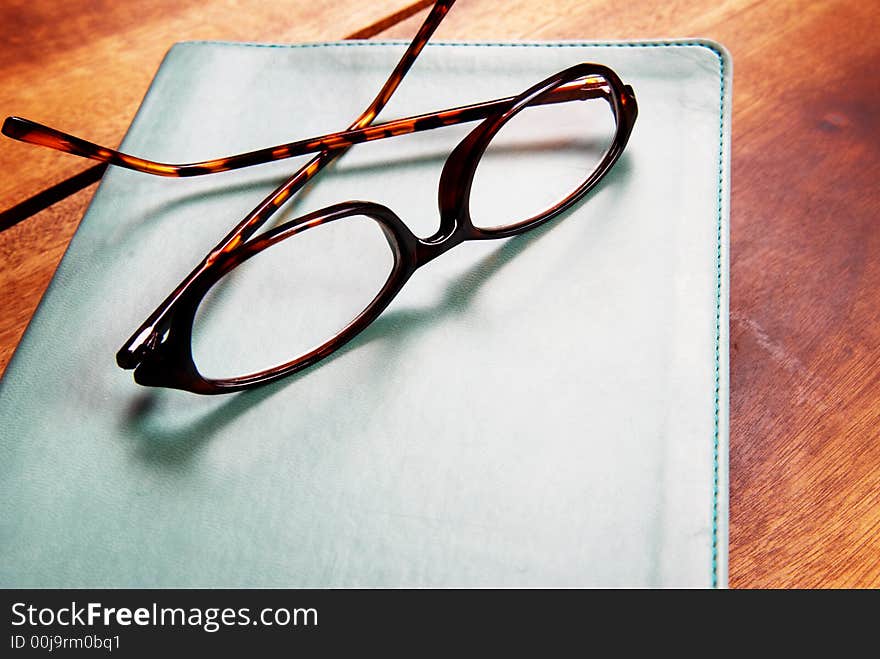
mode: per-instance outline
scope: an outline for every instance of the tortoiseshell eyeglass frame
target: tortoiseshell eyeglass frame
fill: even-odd
[[[524,233],[550,220],[583,198],[610,170],[624,150],[638,114],[634,92],[608,66],[583,62],[553,75],[515,96],[372,125],[455,0],[438,0],[376,98],[345,131],[214,160],[185,164],[158,163],[110,149],[25,119],[8,116],[1,131],[9,137],[150,174],[173,177],[205,175],[311,153],[318,154],[271,193],[209,252],[206,256],[124,344],[115,357],[120,368],[134,369],[134,380],[140,384],[180,389],[202,394],[230,393],[269,383],[309,367],[344,346],[376,319],[417,269],[464,241],[504,238]],[[273,245],[319,225],[357,216],[370,218],[381,226],[393,254],[392,271],[380,292],[355,319],[323,344],[285,364],[236,378],[212,379],[204,378],[193,361],[192,334],[196,312],[208,291],[231,270]],[[514,224],[490,229],[475,227],[468,212],[471,187],[479,161],[494,136],[513,117],[527,107],[600,98],[608,102],[617,126],[614,137],[601,162],[572,193],[544,212]],[[440,228],[428,239],[418,238],[392,210],[376,203],[356,201],[337,204],[283,223],[253,238],[253,234],[287,201],[317,173],[354,144],[482,119],[451,153],[442,170],[439,185]]]

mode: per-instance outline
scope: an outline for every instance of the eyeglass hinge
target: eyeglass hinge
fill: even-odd
[[[154,350],[160,342],[159,332],[155,326],[149,326],[134,338],[127,342],[125,346],[119,350],[116,356],[117,363],[121,368],[129,370],[136,368],[150,352]]]

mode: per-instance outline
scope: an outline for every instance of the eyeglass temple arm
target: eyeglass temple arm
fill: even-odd
[[[6,118],[1,133],[13,139],[149,174],[168,177],[193,177],[236,169],[322,151],[333,151],[345,149],[355,144],[479,120],[508,108],[514,97],[509,97],[406,118],[288,143],[241,154],[193,163],[177,164],[156,162],[108,148],[27,119],[13,116]],[[589,78],[559,88],[538,101],[537,104],[551,104],[610,96],[610,87],[600,78]]]

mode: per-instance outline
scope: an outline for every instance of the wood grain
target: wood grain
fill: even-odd
[[[847,0],[756,2],[752,0],[686,1],[511,0],[503,5],[487,0],[460,0],[439,30],[436,39],[614,39],[706,36],[723,42],[734,56],[731,288],[731,483],[730,584],[736,587],[880,587],[880,205],[875,189],[880,173],[880,92],[875,72],[880,52],[873,7]],[[112,144],[117,144],[169,43],[186,38],[235,38],[271,41],[336,38],[386,19],[408,3],[288,3],[282,7],[243,2],[160,0],[139,4],[135,17],[130,4],[7,0],[0,9],[4,55],[0,63],[0,112],[25,114]],[[0,323],[0,368],[5,364],[91,195],[86,190],[0,236],[0,292],[6,308]],[[0,146],[0,206],[5,207],[82,166],[72,158],[6,142]],[[418,16],[392,25],[381,37],[409,38],[418,26]]]
[[[770,2],[661,2],[641,0],[623,3],[578,0],[535,3],[520,0],[506,3],[502,16],[492,1],[460,2],[438,32],[437,39],[596,39],[707,37],[723,42],[734,56],[734,82],[732,158],[731,325],[730,584],[735,587],[880,587],[880,200],[875,189],[880,176],[880,87],[875,79],[880,52],[875,6],[843,0]],[[394,26],[385,36],[407,35],[415,24],[411,20]]]

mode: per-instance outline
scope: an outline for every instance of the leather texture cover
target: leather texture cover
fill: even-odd
[[[193,179],[166,179],[110,168],[0,385],[0,582],[7,587],[286,586],[725,586],[727,573],[728,247],[731,61],[722,47],[707,41],[656,43],[439,43],[429,44],[379,120],[516,94],[552,73],[585,60],[609,65],[636,90],[640,113],[627,150],[611,174],[575,209],[535,232],[514,239],[461,245],[418,272],[383,316],[339,355],[303,373],[255,391],[215,398],[140,387],[114,363],[115,351],[199,259],[302,159]],[[366,42],[276,45],[192,42],[171,48],[121,148],[155,160],[187,163],[343,129],[371,101],[405,44]],[[423,237],[437,228],[437,181],[445,156],[469,129],[467,125],[356,146],[282,212],[284,219],[343,200],[364,199],[388,205]],[[247,309],[229,329],[229,342],[248,341]],[[270,304],[283,286],[254,297],[252,305]]]

